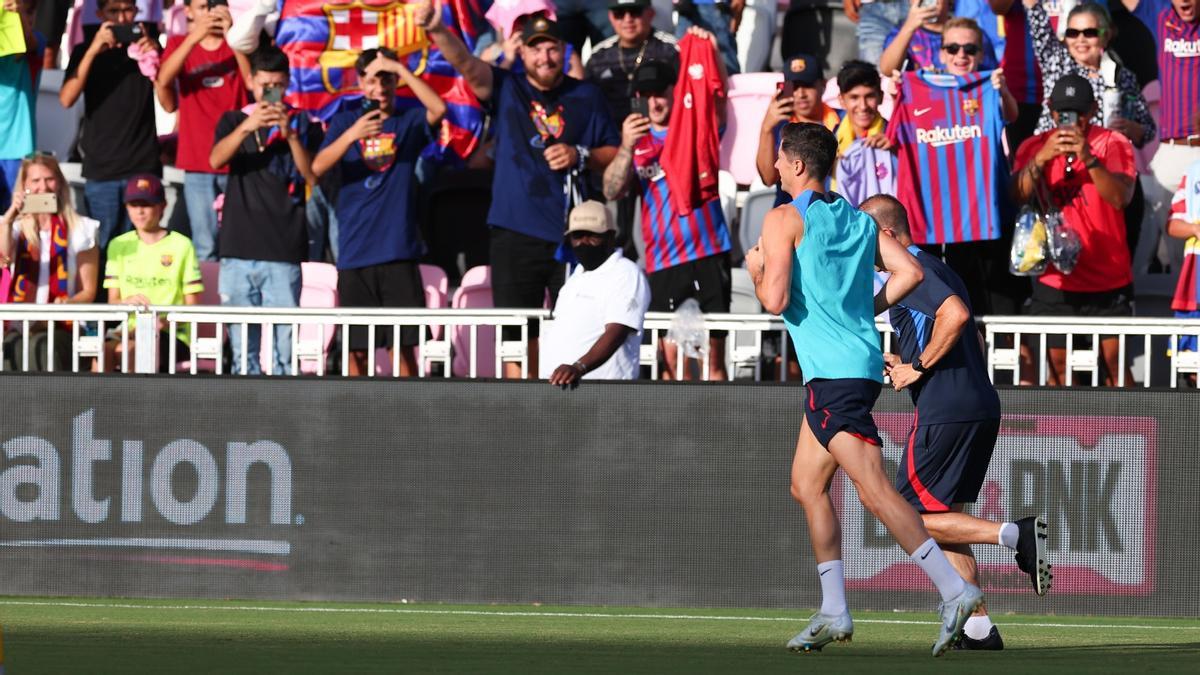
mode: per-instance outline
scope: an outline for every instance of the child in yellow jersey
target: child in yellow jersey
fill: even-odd
[[[166,203],[160,178],[150,175],[139,175],[130,179],[125,187],[124,199],[129,218],[135,229],[112,239],[108,248],[104,288],[108,289],[108,303],[113,304],[130,304],[146,307],[153,305],[196,305],[203,287],[197,259],[191,241],[181,234],[164,229],[160,224]],[[122,345],[119,337],[106,343],[106,364],[110,370],[117,370],[121,359]],[[174,337],[177,342],[176,360],[189,359],[189,335],[186,326],[179,326]],[[168,335],[163,324],[160,328],[159,371],[166,371],[169,354]],[[128,349],[130,365],[134,360],[134,344],[131,337]],[[133,331],[132,321],[128,330]]]

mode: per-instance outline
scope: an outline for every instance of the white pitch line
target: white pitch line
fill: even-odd
[[[236,605],[226,606],[192,605],[147,605],[127,603],[94,603],[55,601],[51,602],[0,600],[0,606],[33,606],[106,609],[185,610],[268,612],[391,614],[559,618],[583,618],[738,621],[783,622],[803,622],[803,617],[767,617],[715,615],[655,614],[581,612],[548,612],[491,610],[446,610],[402,608],[277,607]],[[1173,626],[1020,622],[1004,624],[1012,627],[1071,628],[1199,631],[1200,626]],[[866,619],[855,619],[855,623],[903,625],[934,625],[937,621]]]

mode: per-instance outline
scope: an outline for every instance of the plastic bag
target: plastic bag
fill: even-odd
[[[1047,248],[1050,260],[1059,271],[1068,275],[1073,271],[1078,261],[1082,245],[1081,241],[1076,231],[1065,223],[1061,213],[1052,213],[1046,217],[1048,236],[1048,244]]]
[[[707,350],[704,319],[698,301],[694,298],[687,298],[675,311],[666,339],[682,346],[685,358],[701,359]]]
[[[1014,275],[1037,276],[1043,273],[1048,263],[1048,255],[1047,244],[1049,237],[1045,218],[1027,205],[1021,210],[1016,223],[1010,253],[1010,270]]]

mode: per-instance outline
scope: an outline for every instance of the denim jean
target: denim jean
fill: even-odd
[[[715,35],[724,62],[729,75],[740,73],[736,44],[733,34],[730,29],[730,16],[725,5],[709,4],[694,4],[696,14],[692,17],[679,12],[676,28],[676,37],[682,38],[692,25],[697,25]]]
[[[132,229],[122,200],[127,179],[105,181],[89,180],[85,183],[84,188],[87,215],[99,222],[98,243],[101,253],[101,263],[103,267],[107,244],[115,237]]]
[[[294,307],[298,305],[301,288],[301,266],[293,263],[225,258],[220,261],[219,289],[222,306]],[[278,324],[274,330],[274,374],[290,374],[292,327]],[[262,374],[260,361],[261,325],[251,323],[247,328],[247,374]],[[240,326],[230,326],[229,338],[233,356],[232,373],[237,374],[241,372],[242,346]]]
[[[859,59],[878,66],[884,47],[884,42],[889,32],[903,24],[910,10],[910,3],[902,0],[875,0],[874,2],[863,4],[860,10],[860,18],[857,29]]]
[[[305,212],[308,231],[309,247],[309,261],[325,261],[325,247],[328,245],[332,261],[336,263],[338,252],[338,222],[334,208],[319,186],[314,186],[305,207]]]
[[[187,171],[184,175],[184,197],[191,233],[191,238],[198,261],[217,260],[217,239],[218,227],[217,214],[213,206],[215,198],[226,190],[227,175]]]

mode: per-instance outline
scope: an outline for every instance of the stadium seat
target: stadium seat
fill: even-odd
[[[337,269],[332,264],[316,262],[305,262],[301,264],[302,284],[299,306],[307,308],[336,308],[339,303],[337,288]],[[299,369],[301,374],[313,374],[318,372],[318,364],[326,362],[337,327],[333,324],[325,324],[323,340],[320,325],[301,324],[297,332],[296,357],[299,363]]]
[[[727,371],[731,379],[738,379],[739,371],[750,370],[749,376],[757,380],[760,375],[762,348],[762,334],[758,331],[733,331],[726,347]],[[762,313],[762,307],[757,297],[749,271],[741,267],[736,267],[731,270],[731,313],[740,314]]]
[[[495,377],[495,328],[480,326],[477,330],[477,345],[472,345],[470,326],[456,326],[451,329],[451,343],[453,351],[452,371],[455,376],[464,377],[469,375],[471,349],[476,348],[476,377]],[[472,308],[493,308],[492,291],[489,266],[477,266],[464,273],[461,286],[454,293],[451,305],[455,309]]]
[[[777,83],[782,81],[782,73],[748,73],[734,75],[729,78],[726,128],[721,142],[720,157],[720,168],[729,172],[739,184],[746,185],[751,183],[758,174],[755,161],[758,145],[760,126],[777,89]]]
[[[196,335],[190,347],[191,355],[190,359],[176,362],[176,372],[190,372],[192,360],[195,360],[197,372],[216,372],[216,364],[223,356],[223,348],[224,340],[218,337],[216,323],[198,323],[196,329]],[[200,268],[203,286],[199,304],[203,306],[221,306],[219,287],[220,263],[216,261],[200,261]],[[182,329],[190,331],[190,325],[184,325]],[[160,349],[168,349],[169,345],[160,345]]]
[[[740,213],[737,231],[737,239],[734,243],[734,250],[741,253],[735,256],[734,264],[740,264],[746,250],[753,247],[757,242],[761,234],[762,223],[766,215],[774,206],[776,192],[774,188],[752,192],[748,195]]]

